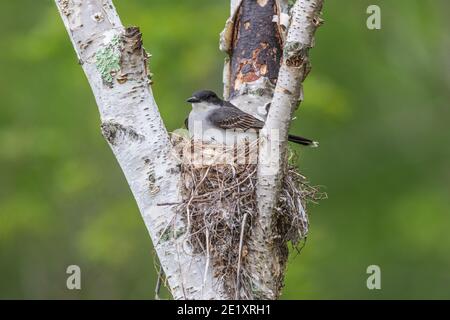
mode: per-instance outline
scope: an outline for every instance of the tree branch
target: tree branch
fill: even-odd
[[[222,292],[220,283],[213,277],[211,270],[205,270],[206,262],[204,256],[193,254],[190,246],[186,240],[186,225],[176,212],[175,205],[181,202],[179,165],[172,154],[171,142],[160,115],[150,87],[149,73],[147,69],[148,56],[142,46],[142,37],[137,27],[124,28],[116,12],[111,0],[55,0],[80,62],[90,83],[100,112],[102,133],[109,144],[121,167],[133,193],[154,245],[174,299],[221,299],[225,297]]]

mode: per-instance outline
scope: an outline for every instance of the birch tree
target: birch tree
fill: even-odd
[[[148,67],[149,53],[144,50],[142,36],[138,27],[124,27],[111,0],[55,0],[59,12],[90,85],[99,109],[102,133],[110,146],[123,172],[137,203],[166,278],[168,287],[174,299],[233,299],[225,290],[223,280],[214,273],[206,255],[195,253],[186,238],[187,223],[177,212],[176,207],[182,200],[181,188],[182,178],[169,135],[160,116],[151,88],[151,74]],[[315,30],[321,23],[322,0],[298,0],[292,5],[286,0],[230,0],[231,15],[220,38],[220,49],[228,54],[224,69],[224,96],[246,111],[267,120],[266,125],[260,135],[257,196],[258,206],[257,223],[252,226],[248,257],[251,262],[252,285],[261,299],[275,299],[280,295],[287,259],[274,249],[272,231],[273,217],[285,168],[287,135],[292,115],[302,98],[302,83],[310,69],[308,55],[309,49],[313,47]]]

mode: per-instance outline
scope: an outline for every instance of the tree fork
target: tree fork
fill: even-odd
[[[141,34],[137,28],[124,28],[111,0],[54,0],[57,6],[78,57],[93,91],[100,113],[102,133],[109,144],[129,184],[154,245],[174,299],[231,299],[224,291],[223,281],[215,277],[204,256],[194,254],[187,240],[187,226],[175,209],[182,199],[180,191],[181,176],[167,131],[160,116],[152,91],[146,63],[147,55],[143,50]],[[279,166],[272,167],[273,160],[284,160],[287,141],[287,132],[293,111],[301,95],[300,87],[309,70],[308,51],[313,45],[313,35],[320,22],[320,12],[323,0],[296,0],[290,19],[287,13],[287,0],[231,0],[232,16],[221,36],[221,49],[232,55],[224,70],[224,96],[232,95],[232,100],[245,111],[266,118],[266,103],[273,102],[261,135],[258,170],[258,220],[252,227],[252,250],[249,255],[251,269],[253,298],[274,299],[279,296],[284,275],[286,258],[274,250],[274,241],[271,232],[274,221],[273,216],[283,172]],[[281,134],[278,141],[272,133],[272,129],[280,130]],[[267,175],[267,170],[275,170],[273,175]],[[258,28],[264,31],[258,34]],[[241,23],[235,24],[236,18]]]

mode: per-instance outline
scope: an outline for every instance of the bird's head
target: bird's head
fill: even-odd
[[[188,100],[187,98],[187,102],[193,104],[193,105],[198,104],[202,104],[210,106],[221,106],[223,102],[223,100],[219,98],[215,92],[208,90],[201,90],[193,93],[193,94]]]

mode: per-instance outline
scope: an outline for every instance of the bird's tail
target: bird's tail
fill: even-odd
[[[297,136],[289,134],[288,137],[288,141],[290,141],[301,145],[314,147],[318,147],[319,145],[319,143],[315,141],[299,136]]]

